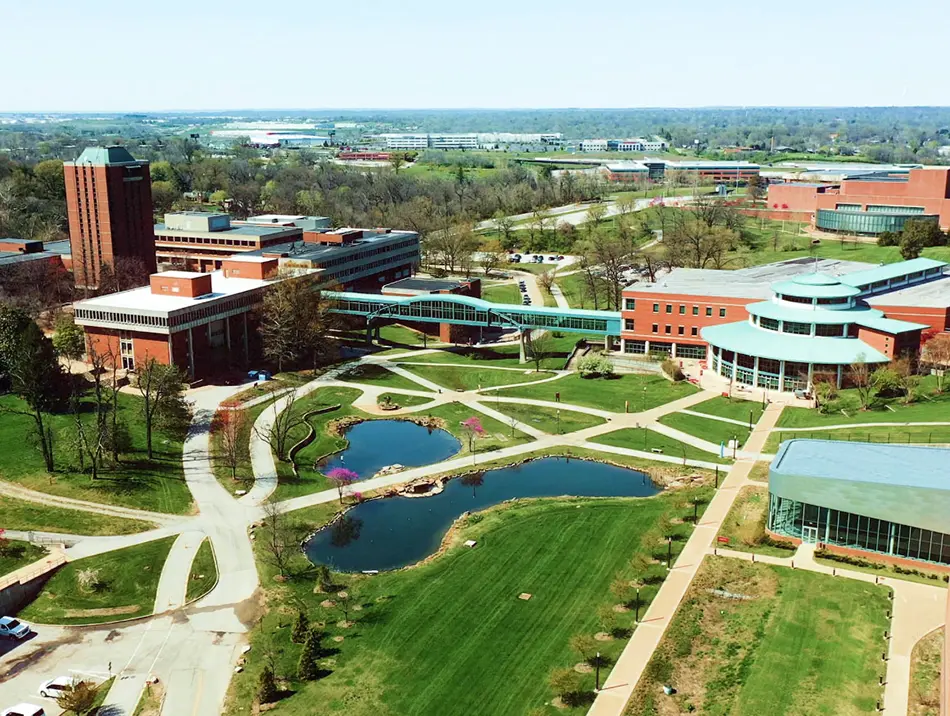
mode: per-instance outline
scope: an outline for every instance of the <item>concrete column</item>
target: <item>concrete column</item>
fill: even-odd
[[[188,328],[188,354],[189,374],[193,379],[195,376],[194,356],[193,335],[193,328]]]
[[[530,338],[530,329],[522,329],[519,338],[520,349],[519,352],[519,363],[527,363],[527,342]]]
[[[784,391],[785,364],[784,360],[780,361],[779,384],[778,390]]]
[[[759,359],[758,355],[754,357],[753,378],[753,386],[758,387]]]
[[[809,362],[808,367],[807,381],[806,388],[809,389],[813,386],[813,374],[814,364],[810,363]]]
[[[626,352],[626,339],[621,337],[620,342],[620,352],[625,354]]]
[[[650,341],[645,339],[644,344],[644,353],[645,355],[649,355],[650,349]]]
[[[841,388],[842,380],[842,366],[838,364],[837,369],[837,373],[836,384],[839,389]]]
[[[225,325],[226,343],[228,351],[229,357],[230,359],[231,353],[231,340],[230,321],[230,317],[224,318]]]
[[[894,547],[896,527],[895,523],[891,522],[890,524],[888,540],[888,554],[894,555]]]
[[[243,312],[243,345],[244,355],[245,361],[249,363],[250,359],[249,354],[248,327],[247,318],[247,312]]]

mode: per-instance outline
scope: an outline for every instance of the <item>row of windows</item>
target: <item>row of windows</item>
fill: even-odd
[[[381,246],[376,246],[372,248],[365,248],[357,251],[345,252],[344,255],[325,261],[319,261],[315,262],[320,267],[328,269],[342,264],[367,258],[385,253],[391,253],[410,246],[418,247],[419,243],[418,238],[411,238]]]
[[[259,243],[255,240],[229,239],[223,239],[204,237],[196,237],[168,236],[162,235],[156,237],[156,244],[160,245],[164,243],[180,243],[197,245],[208,244],[218,246],[228,246],[257,247]]]
[[[397,265],[403,263],[417,263],[419,256],[417,249],[397,256],[389,256],[370,262],[358,262],[351,266],[335,271],[331,271],[327,273],[327,277],[336,279],[355,276],[355,274],[372,273],[374,269],[384,266],[388,266]]]
[[[664,333],[668,335],[672,334],[672,327],[669,323],[664,326]],[[698,328],[693,325],[690,329],[690,336],[698,336]],[[677,328],[677,335],[685,335],[685,326],[679,325]],[[657,334],[659,333],[659,324],[652,324],[652,333]],[[632,326],[630,328],[632,331]]]
[[[103,322],[118,323],[164,327],[168,326],[168,318],[163,316],[153,316],[96,310],[76,307],[75,312],[75,318],[80,321],[85,320]]]
[[[707,349],[705,345],[676,344],[676,353],[677,357],[696,359],[705,359],[707,354]],[[625,353],[634,354],[647,354],[647,341],[641,340],[625,340],[623,345]],[[674,344],[665,342],[649,341],[649,353],[659,353],[672,354]]]
[[[830,544],[857,548],[917,560],[946,564],[950,564],[950,534],[943,533],[787,499],[770,494],[769,517],[769,526],[774,532],[800,538],[805,537]]]
[[[710,306],[705,306],[705,316],[712,318],[714,307]],[[700,315],[700,306],[696,305],[692,305],[691,313],[695,316]],[[679,315],[686,315],[686,304],[679,304],[678,311]],[[726,317],[728,310],[724,307],[720,307],[718,310],[719,317]],[[673,314],[673,304],[666,303],[665,308],[666,314]],[[653,313],[660,313],[660,303],[653,303]]]
[[[249,307],[259,302],[260,298],[259,292],[249,292],[229,299],[208,304],[189,311],[170,316],[156,316],[76,307],[75,311],[76,320],[82,320],[144,326],[166,327],[174,328]]]
[[[788,321],[781,321],[766,317],[757,317],[753,316],[751,320],[754,324],[765,330],[800,335],[811,335],[827,337],[847,337],[850,324],[816,324]]]

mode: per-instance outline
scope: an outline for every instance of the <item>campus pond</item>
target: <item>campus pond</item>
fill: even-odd
[[[342,451],[329,456],[318,464],[318,469],[324,473],[336,468],[346,468],[353,471],[362,479],[370,478],[384,467],[398,464],[407,467],[416,467],[440,462],[453,456],[462,448],[459,440],[446,430],[426,427],[405,420],[366,420],[347,429],[346,435],[349,445]]]
[[[464,513],[482,510],[510,499],[566,496],[589,497],[648,497],[661,491],[644,472],[581,459],[550,457],[450,480],[440,493],[424,497],[393,496],[368,501],[355,506],[329,526],[313,535],[304,545],[304,551],[311,562],[326,564],[336,571],[351,572],[398,569],[418,562],[437,551],[443,538],[455,520]]]

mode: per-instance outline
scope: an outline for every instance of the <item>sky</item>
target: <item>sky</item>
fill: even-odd
[[[0,0],[5,68],[0,86],[0,112],[52,111],[79,112],[244,109],[632,107],[950,105],[950,85],[945,80],[950,0],[665,0],[603,0],[591,4],[561,0],[352,0],[330,3],[325,0],[233,1]]]

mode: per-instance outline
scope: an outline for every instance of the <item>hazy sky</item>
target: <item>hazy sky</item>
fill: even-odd
[[[233,1],[225,3],[177,0],[0,0],[5,68],[0,86],[0,111],[86,111],[250,108],[611,107],[742,105],[950,105],[946,50],[950,37],[950,0],[699,0],[568,2],[564,0],[346,0]]]

